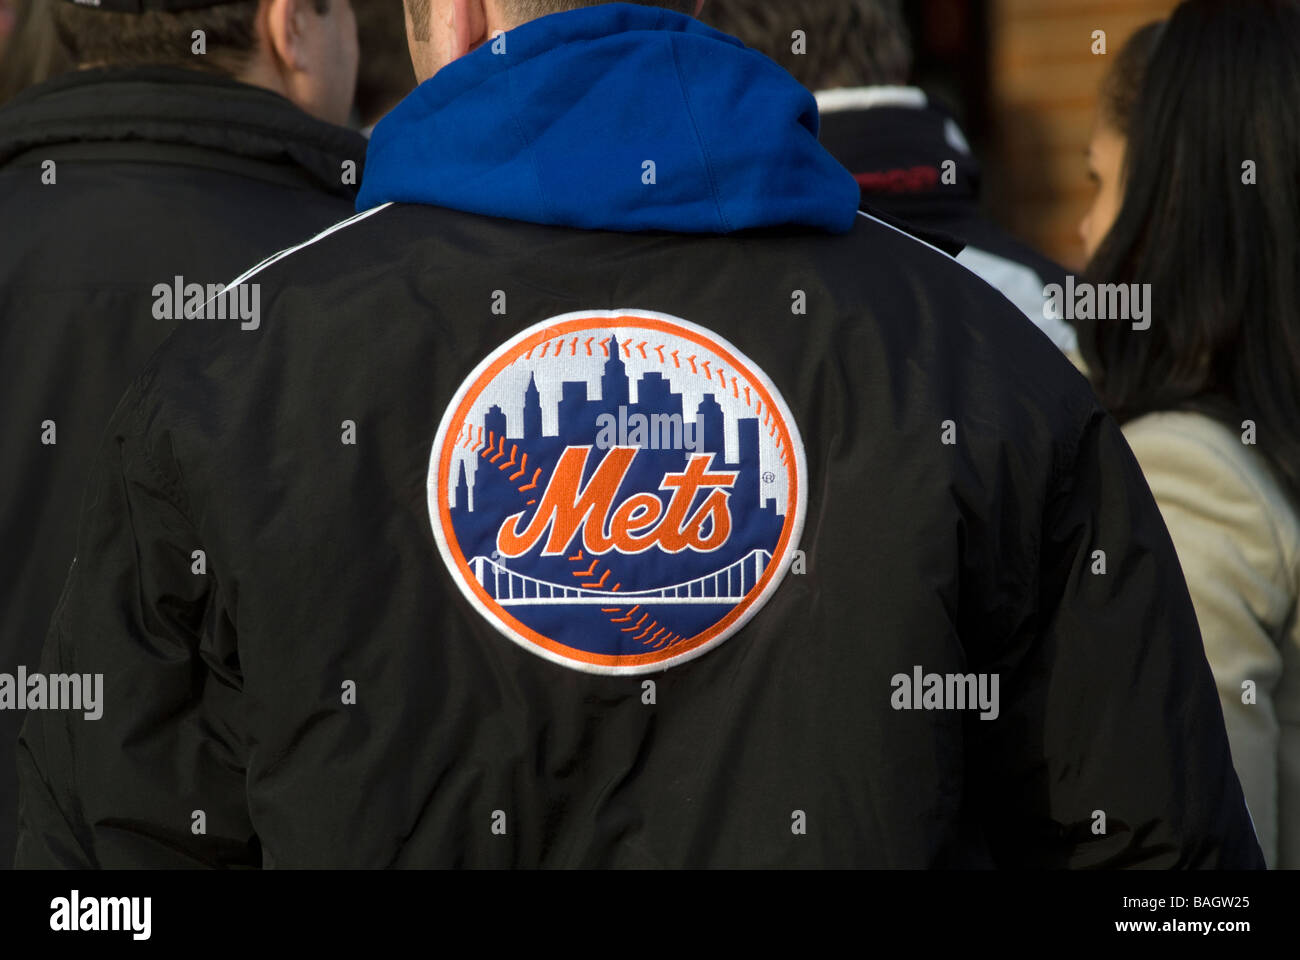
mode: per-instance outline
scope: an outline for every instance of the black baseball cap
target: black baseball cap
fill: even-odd
[[[232,0],[64,0],[79,6],[113,12],[142,13],[148,11],[157,11],[176,12],[214,6],[232,2]]]

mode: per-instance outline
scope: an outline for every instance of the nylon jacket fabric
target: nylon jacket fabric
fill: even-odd
[[[356,188],[343,183],[343,163],[352,162],[359,180],[365,143],[355,134],[312,119],[280,96],[213,75],[166,68],[80,70],[25,92],[0,110],[0,405],[4,411],[0,516],[0,673],[12,676],[20,664],[35,672],[44,635],[73,557],[77,513],[92,456],[120,394],[177,322],[156,311],[155,284],[228,282],[251,262],[312,234],[348,214]],[[0,864],[11,865],[15,843],[16,785],[13,750],[23,713],[0,709]]]

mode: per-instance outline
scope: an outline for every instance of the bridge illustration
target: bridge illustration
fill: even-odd
[[[738,604],[761,578],[772,558],[769,552],[756,548],[744,557],[718,571],[675,585],[639,591],[622,591],[596,590],[548,582],[509,570],[499,562],[483,556],[477,556],[468,562],[476,579],[501,606],[599,604],[625,604],[628,600],[667,605],[690,604]]]

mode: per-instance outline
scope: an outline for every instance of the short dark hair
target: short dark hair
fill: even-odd
[[[1145,25],[1137,30],[1125,43],[1102,83],[1100,94],[1100,114],[1103,122],[1125,138],[1130,135],[1136,102],[1148,64],[1165,26],[1165,21],[1159,20]]]
[[[912,69],[912,41],[898,0],[708,0],[701,15],[711,25],[775,60],[810,90],[877,85],[899,85],[907,83]],[[806,51],[795,53],[795,31],[804,31]]]
[[[407,45],[401,5],[393,0],[351,0],[356,19],[360,57],[354,102],[361,124],[367,126],[373,124],[417,85]]]
[[[181,66],[229,75],[237,74],[247,62],[256,44],[256,20],[261,0],[241,0],[176,12],[153,10],[136,13],[107,11],[58,0],[55,21],[60,41],[74,63],[80,64]],[[193,34],[195,30],[203,30],[206,54],[192,54]],[[328,10],[329,0],[312,0],[315,10],[322,14]]]
[[[1092,283],[1150,284],[1150,328],[1137,331],[1122,317],[1079,321],[1080,346],[1102,401],[1121,423],[1154,411],[1185,409],[1212,415],[1239,431],[1243,420],[1255,421],[1259,448],[1295,497],[1300,498],[1300,254],[1300,62],[1300,5],[1293,0],[1254,0],[1248,3],[1188,0],[1173,12],[1152,54],[1137,100],[1127,146],[1125,195],[1121,210],[1088,270]],[[1254,163],[1255,182],[1243,182],[1245,161]]]
[[[500,0],[502,6],[516,22],[522,23],[551,14],[600,5],[612,0]],[[644,5],[657,6],[688,14],[693,14],[697,0],[623,0]]]
[[[600,5],[613,0],[500,0],[501,6],[515,23],[524,23],[551,14]],[[428,19],[430,11],[430,0],[404,0],[409,6],[415,40],[428,40]],[[623,0],[643,5],[658,6],[688,14],[694,13],[697,0]]]

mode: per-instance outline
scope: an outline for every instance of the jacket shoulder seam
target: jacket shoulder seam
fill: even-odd
[[[394,202],[390,201],[353,215],[332,225],[309,239],[303,242],[275,253],[241,274],[223,287],[220,295],[224,295],[267,268],[297,252],[306,248],[331,235],[392,206]]]

